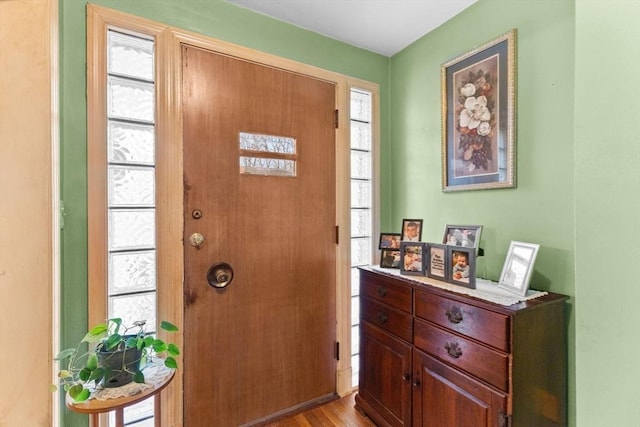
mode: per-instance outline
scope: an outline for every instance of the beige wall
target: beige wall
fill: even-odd
[[[54,258],[57,233],[54,233],[53,194],[57,198],[52,171],[57,149],[53,104],[57,102],[54,88],[57,51],[57,0],[0,0],[0,318],[0,336],[2,340],[0,355],[0,427],[29,426],[51,426],[53,417],[52,406],[53,394],[48,390],[51,382],[52,312],[56,270]]]

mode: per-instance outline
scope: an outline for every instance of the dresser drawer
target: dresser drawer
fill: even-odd
[[[509,317],[505,315],[436,295],[426,291],[416,290],[415,315],[443,327],[467,336],[506,352],[510,352],[509,339]]]
[[[504,391],[508,391],[508,355],[476,343],[432,324],[416,319],[414,327],[414,345],[421,350],[463,370],[480,379]]]
[[[373,276],[368,273],[363,273],[360,278],[360,295],[382,302],[400,310],[411,313],[412,309],[412,289],[409,285],[405,285],[394,281],[392,279],[381,276]]]
[[[413,320],[411,315],[402,311],[393,308],[387,305],[365,297],[360,297],[361,309],[360,315],[361,319],[386,330],[403,339],[408,342],[412,342]]]

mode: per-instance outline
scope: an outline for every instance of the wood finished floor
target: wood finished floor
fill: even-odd
[[[265,427],[375,427],[375,425],[369,418],[365,417],[356,411],[354,407],[354,399],[356,392],[345,397],[288,417],[265,425]]]

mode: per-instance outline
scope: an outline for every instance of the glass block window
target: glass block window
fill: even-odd
[[[108,213],[108,317],[121,317],[124,323],[130,324],[138,320],[147,320],[147,332],[154,333],[156,322],[156,284],[155,161],[155,95],[154,40],[109,30],[107,40],[107,109]],[[154,413],[154,399],[150,399],[124,410],[125,425],[132,426],[153,425]],[[109,416],[109,426],[115,426],[115,416]]]
[[[239,132],[239,142],[240,154],[239,161],[241,174],[261,175],[270,176],[283,176],[292,177],[296,176],[296,165],[297,161],[296,142],[294,138],[279,136]]]
[[[372,192],[373,188],[372,119],[372,92],[352,88],[350,96],[350,141],[351,155],[350,159],[351,181],[351,292],[351,353],[353,373],[352,382],[353,387],[358,386],[359,366],[359,274],[357,267],[363,265],[369,265],[373,263],[372,239],[373,229],[372,217],[373,213],[373,199]]]

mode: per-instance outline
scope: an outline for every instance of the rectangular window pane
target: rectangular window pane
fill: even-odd
[[[240,156],[240,174],[247,174],[273,176],[285,176],[292,177],[296,176],[296,162],[292,160]]]
[[[146,83],[109,76],[108,81],[108,113],[110,118],[115,118],[145,121],[150,123],[154,121],[154,108],[155,104],[154,93],[154,85],[151,83]]]
[[[156,283],[156,256],[155,251],[144,251],[140,252],[109,253],[109,293],[112,295],[117,294],[138,292],[151,290],[155,289]]]
[[[117,166],[111,165],[109,168],[109,205],[112,207],[122,207],[145,206],[153,207],[155,203],[155,169],[148,167],[137,167]]]
[[[146,320],[146,325],[145,330],[149,333],[155,332],[156,318],[156,296],[155,292],[149,292],[140,294],[111,297],[109,301],[110,305],[109,309],[110,317],[122,318],[124,325],[129,326],[135,322],[141,320]]]
[[[291,154],[296,154],[296,141],[294,138],[261,134],[256,134],[241,132],[239,134],[239,141],[240,149],[256,151],[268,153]]]
[[[351,145],[352,149],[371,150],[371,124],[353,121],[351,123]]]
[[[128,249],[147,249],[155,247],[155,212],[152,210],[132,210],[111,210],[109,213],[109,247],[110,251]]]
[[[350,105],[351,111],[351,119],[359,121],[370,122],[371,120],[371,94],[353,90],[351,93],[351,101]]]
[[[368,181],[361,181],[351,180],[351,204],[352,208],[371,207],[371,183]]]
[[[154,42],[151,40],[147,40],[119,33],[113,31],[109,31],[108,38],[109,51],[108,52],[108,72],[149,80],[154,80]]]
[[[126,123],[114,121],[110,121],[108,125],[108,162],[145,164],[152,165],[155,160],[155,130],[153,125]]]
[[[357,151],[351,150],[351,178],[367,179],[371,179],[371,155],[367,152]]]
[[[371,213],[369,209],[351,209],[351,237],[358,237],[369,236],[371,232]]]
[[[371,238],[354,238],[351,242],[351,261],[353,266],[362,265],[370,265],[372,256],[371,251]]]

